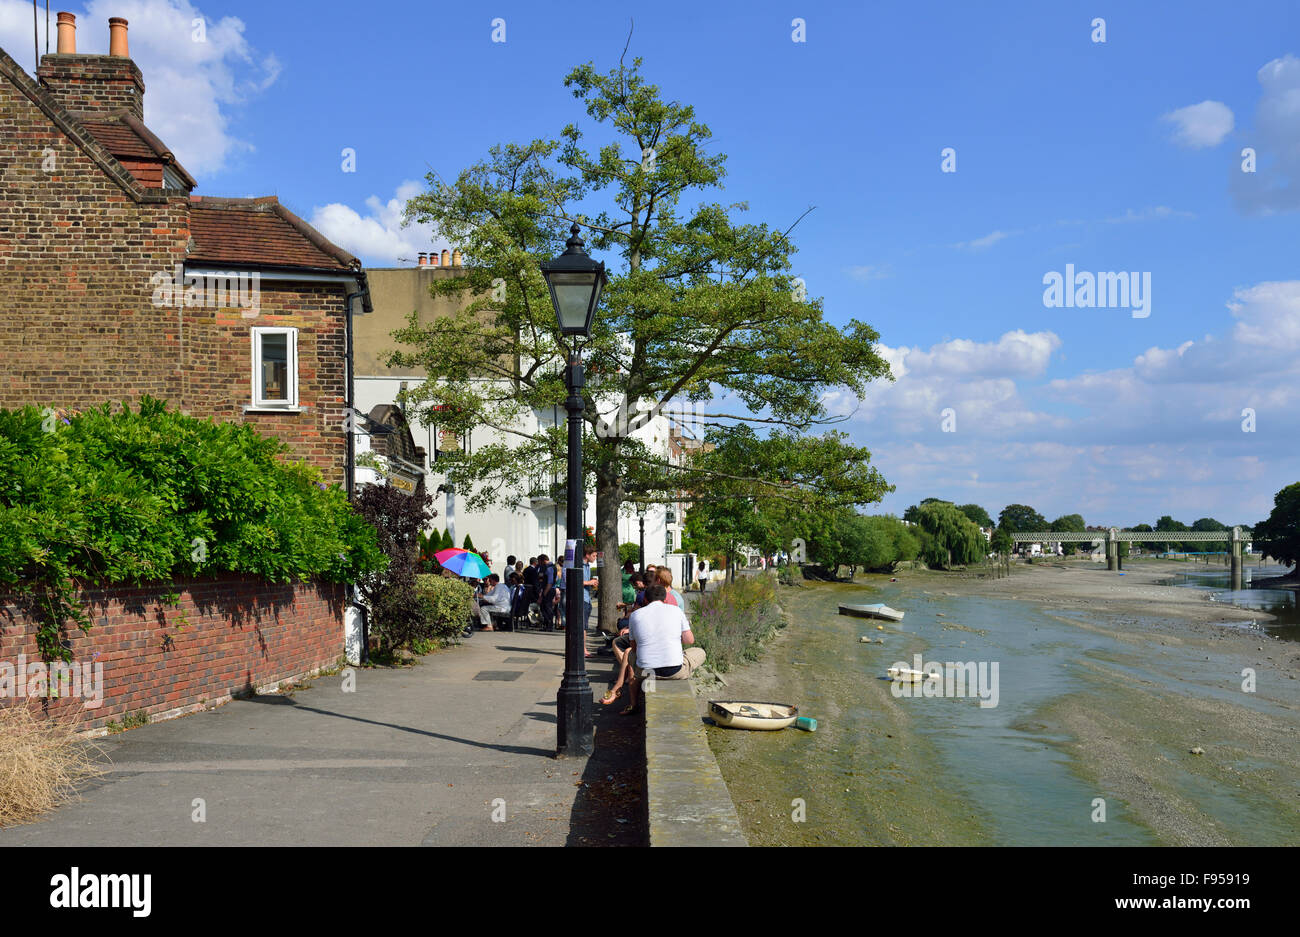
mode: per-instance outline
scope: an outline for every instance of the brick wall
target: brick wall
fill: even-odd
[[[273,584],[245,577],[224,577],[139,587],[115,587],[88,592],[92,631],[69,630],[70,646],[75,663],[103,664],[102,705],[85,709],[82,697],[39,700],[0,696],[0,707],[23,704],[54,717],[80,717],[81,728],[96,728],[141,710],[155,716],[213,705],[240,693],[335,665],[343,654],[343,587],[333,584]],[[22,603],[0,597],[0,682],[2,686],[6,661],[16,672],[21,654],[30,664],[40,660],[34,626]],[[168,593],[179,593],[178,605],[167,604]]]
[[[263,282],[261,317],[245,319],[237,309],[155,307],[153,275],[172,272],[184,259],[191,232],[187,197],[132,193],[51,120],[9,76],[0,74],[0,295],[4,298],[5,328],[0,329],[0,407],[43,406],[83,409],[123,401],[135,407],[146,393],[195,416],[247,422],[289,444],[292,456],[320,466],[329,482],[342,482],[347,440],[342,428],[345,385],[343,285]],[[300,414],[243,414],[242,406],[251,403],[251,326],[292,325],[299,327],[299,401],[310,409]],[[108,68],[130,77],[126,59],[82,63],[77,55],[77,69]]]
[[[140,70],[130,58],[80,54],[45,54],[36,73],[41,82],[67,110],[80,114],[106,114],[123,110],[129,111],[138,119],[143,119],[143,96],[145,88]]]
[[[346,327],[342,314],[342,287],[330,285],[287,284],[276,281],[261,281],[258,315],[245,317],[245,311],[236,308],[171,310],[182,324],[184,350],[179,399],[192,415],[210,415],[221,421],[250,423],[262,434],[277,437],[289,446],[294,457],[320,467],[327,483],[343,483],[346,435],[343,429],[346,370]],[[245,412],[243,408],[252,404],[252,331],[252,327],[297,327],[299,413]]]

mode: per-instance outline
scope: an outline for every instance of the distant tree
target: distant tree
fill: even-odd
[[[1212,518],[1207,517],[1196,520],[1192,525],[1191,530],[1195,531],[1214,532],[1231,530],[1228,526]]]
[[[1253,541],[1263,548],[1267,554],[1287,565],[1294,566],[1300,558],[1300,481],[1284,487],[1275,495],[1273,511],[1266,520],[1253,526]]]
[[[472,542],[470,535],[467,533],[463,541],[462,548],[467,551],[476,553],[478,552]]]
[[[951,504],[952,502],[941,499],[931,497],[923,499],[918,505],[913,505],[905,510],[902,519],[907,522],[913,524],[918,523],[918,513],[921,507],[933,503],[938,503]]]
[[[1175,520],[1169,515],[1163,515],[1158,520],[1155,526],[1155,532],[1185,532],[1191,529],[1185,523]],[[1187,551],[1198,549],[1194,542],[1169,541],[1165,546],[1165,549]]]
[[[1064,515],[1051,522],[1049,529],[1054,532],[1085,532],[1087,528],[1082,516],[1077,514]],[[1064,555],[1072,555],[1076,552],[1077,544],[1068,542],[1062,544]]]
[[[1012,533],[1019,532],[1044,531],[1048,529],[1048,524],[1045,518],[1030,506],[1019,504],[1009,504],[999,514],[998,525]]]
[[[912,529],[892,515],[881,515],[862,518],[869,532],[869,552],[863,560],[863,567],[870,571],[884,572],[893,571],[899,563],[910,562],[916,559],[920,550],[920,544]]]
[[[984,555],[984,538],[976,525],[950,502],[932,502],[921,507],[918,513],[918,525],[925,535],[922,541],[922,555],[928,566],[947,569],[955,565],[964,565],[976,562]]]
[[[990,543],[991,551],[1001,556],[1009,555],[1014,549],[1014,543],[1009,532],[1004,527],[998,527],[993,534]]]
[[[958,509],[980,528],[988,528],[994,526],[994,522],[988,513],[982,506],[973,503],[959,506]]]

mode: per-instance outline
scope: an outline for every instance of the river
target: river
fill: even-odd
[[[923,576],[896,583],[870,576],[872,585],[810,584],[782,594],[792,622],[761,662],[726,678],[730,686],[709,692],[715,698],[763,698],[793,702],[820,723],[818,732],[758,733],[709,728],[709,737],[752,844],[839,844],[1152,845],[1170,843],[1300,843],[1300,793],[1292,770],[1300,743],[1291,737],[1286,754],[1272,762],[1256,749],[1277,744],[1247,737],[1262,724],[1283,737],[1296,720],[1296,685],[1279,694],[1239,692],[1236,662],[1169,633],[1143,636],[1098,626],[1092,615],[986,595],[962,594],[940,577]],[[984,663],[992,686],[996,663],[996,706],[992,698],[899,696],[884,671],[896,662],[912,668],[916,653],[927,663]],[[878,622],[838,615],[839,602],[882,602],[907,611],[902,623]],[[1189,753],[1198,742],[1214,746],[1210,760]]]

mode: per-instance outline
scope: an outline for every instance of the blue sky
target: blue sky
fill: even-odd
[[[836,323],[859,317],[876,327],[899,380],[858,400],[828,401],[898,489],[882,506],[896,512],[928,495],[981,503],[993,512],[1022,500],[1051,517],[1077,511],[1096,524],[1152,522],[1161,514],[1249,523],[1267,514],[1274,491],[1299,478],[1300,349],[1300,6],[1293,3],[931,3],[498,4],[188,3],[183,0],[96,0],[62,7],[78,14],[80,50],[106,51],[108,15],[129,18],[133,56],[146,75],[146,121],[174,148],[208,195],[274,195],[374,266],[388,266],[428,245],[428,233],[398,227],[399,206],[431,167],[450,178],[496,143],[551,136],[585,115],[561,83],[569,67],[592,59],[602,71],[615,65],[634,17],[631,51],[666,96],[693,104],[728,159],[727,201],[749,201],[751,219],[782,227],[816,205],[795,231],[796,269]],[[1135,319],[1126,308],[1045,308],[1043,276],[1070,264],[1078,271],[1137,271],[1152,277],[1150,316]],[[30,2],[0,0],[0,45],[26,65],[32,57]],[[1257,150],[1257,173],[1241,172],[1244,147]],[[343,147],[356,149],[356,173],[341,172]],[[956,173],[940,172],[944,147],[956,150]],[[491,42],[495,17],[506,20],[506,42]],[[205,42],[191,41],[195,16],[205,19]],[[806,42],[791,41],[795,17],[805,20]],[[1105,43],[1093,41],[1095,17],[1105,18]]]

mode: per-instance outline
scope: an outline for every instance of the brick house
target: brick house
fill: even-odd
[[[244,200],[193,195],[196,184],[167,146],[143,124],[144,77],[127,54],[126,20],[110,19],[111,45],[109,55],[76,55],[74,17],[59,12],[58,53],[42,56],[35,80],[0,49],[0,285],[9,326],[0,336],[0,406],[91,407],[108,401],[136,403],[146,393],[195,416],[248,423],[288,444],[292,456],[316,464],[329,482],[345,483],[352,470],[344,408],[350,403],[348,355],[352,312],[369,311],[369,293],[362,265],[271,197]]]
[[[0,407],[88,408],[121,401],[134,406],[147,394],[195,416],[247,424],[288,444],[289,457],[315,464],[328,482],[351,484],[353,437],[344,427],[352,397],[349,362],[353,314],[370,310],[368,284],[360,263],[272,198],[205,198],[172,152],[143,122],[144,77],[127,54],[126,20],[112,19],[109,55],[76,55],[74,17],[59,12],[58,53],[42,56],[35,79],[0,49],[0,289],[8,325],[0,334]],[[354,661],[364,640],[348,589],[332,583],[276,584],[232,575],[181,582],[90,590],[95,625],[88,634],[71,634],[69,646],[77,661],[99,660],[107,672],[102,708],[86,712],[91,727],[139,710],[156,717],[186,712],[333,665],[345,649]],[[16,661],[39,659],[27,607],[0,595],[0,707],[17,704],[4,679]],[[73,700],[43,701],[52,713],[75,706]],[[174,608],[161,597],[173,591],[181,595]]]

